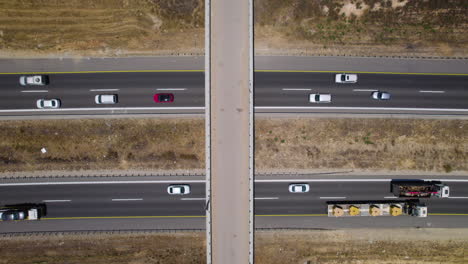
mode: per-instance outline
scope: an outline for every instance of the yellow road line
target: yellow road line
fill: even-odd
[[[297,70],[255,70],[255,72],[267,72],[290,73],[338,73],[342,72],[351,73],[376,74],[406,75],[422,75],[445,76],[468,76],[468,73],[417,73],[395,72],[377,72],[355,71],[319,71]],[[74,74],[107,73],[147,73],[170,72],[204,72],[204,70],[119,70],[115,71],[82,71],[66,72],[68,71],[60,72],[24,72],[0,73],[0,75],[10,75],[33,74]]]
[[[327,216],[327,214],[275,214],[271,215],[256,215],[254,216],[267,217],[282,217],[286,216],[284,217],[292,216],[296,217],[297,216]]]
[[[98,217],[68,217],[46,218],[41,218],[44,220],[66,220],[89,219],[128,219],[151,218],[205,218],[206,216],[197,215],[195,216],[120,216]],[[314,217],[321,216],[319,217],[327,216],[327,214],[272,214],[270,215],[256,215],[254,216],[263,217],[307,217],[314,216]],[[431,213],[428,215],[435,216],[468,216],[468,214],[448,213]]]
[[[207,216],[111,216],[107,217],[103,216],[105,217],[67,217],[47,218],[40,218],[43,220],[67,220],[86,219],[129,219],[148,218],[204,218]]]
[[[138,73],[159,72],[204,72],[204,70],[118,70],[116,71],[80,71],[66,72],[68,71],[60,72],[25,72],[5,73],[0,73],[0,75],[7,75],[28,74],[73,74],[94,73]]]
[[[450,213],[429,213],[429,215],[440,216],[468,216],[468,214],[464,214]]]

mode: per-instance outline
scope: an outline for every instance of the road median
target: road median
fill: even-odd
[[[468,169],[468,120],[363,118],[304,118],[293,119],[284,118],[258,118],[256,122],[256,170],[260,173],[290,173],[344,171],[363,171],[371,174],[375,172],[412,174],[417,173],[456,175],[465,173]],[[146,174],[172,174],[196,173],[204,169],[204,121],[200,119],[153,119],[149,118],[135,119],[124,119],[35,120],[0,121],[0,172],[4,175],[36,175],[51,171],[56,175],[98,174],[102,175],[113,171]]]

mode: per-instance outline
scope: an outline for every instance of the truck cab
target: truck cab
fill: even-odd
[[[416,205],[412,210],[412,215],[418,217],[427,217],[427,206],[423,205]]]
[[[444,184],[437,184],[436,186],[440,187],[439,188],[439,192],[438,192],[434,195],[437,197],[444,198],[448,198],[450,194],[450,190],[449,186],[448,186]]]

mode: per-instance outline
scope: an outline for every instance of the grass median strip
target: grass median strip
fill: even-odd
[[[276,169],[285,170],[308,169],[360,169],[397,171],[402,170],[419,170],[437,172],[468,171],[468,120],[403,119],[377,118],[362,119],[356,118],[302,118],[292,119],[270,118],[257,118],[255,130],[256,158],[255,164],[258,171]],[[188,170],[204,168],[204,119],[144,119],[107,119],[0,121],[0,172],[7,174],[11,172],[56,170],[61,171],[130,169],[159,170]],[[46,152],[40,152],[44,148]]]
[[[81,120],[43,120],[0,122],[0,171],[68,170],[127,169],[141,168],[150,169],[202,169],[204,162],[204,120],[191,120],[183,119],[178,120],[138,119],[83,119]],[[46,153],[40,152],[44,148]]]

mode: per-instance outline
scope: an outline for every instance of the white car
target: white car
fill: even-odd
[[[31,85],[38,85],[43,86],[41,85],[46,85],[49,83],[49,79],[47,75],[36,75],[34,76],[22,76],[19,78],[19,82],[22,86]]]
[[[289,192],[292,193],[305,193],[309,192],[310,188],[309,184],[303,183],[298,183],[294,184],[290,184],[289,187]]]
[[[330,103],[331,101],[331,94],[310,94],[309,97],[309,102],[314,103]]]
[[[95,96],[95,100],[96,104],[116,104],[118,100],[118,96],[114,94],[112,95],[97,95]]]
[[[183,195],[190,194],[190,186],[188,185],[169,185],[167,189],[168,194],[175,195]]]
[[[335,78],[335,82],[338,83],[356,83],[357,81],[357,74],[348,74],[344,73],[342,74],[336,74]]]
[[[384,92],[376,91],[372,93],[372,98],[378,100],[389,100],[391,96],[390,93]]]
[[[41,99],[37,100],[37,107],[41,109],[48,109],[52,108],[53,109],[55,108],[59,108],[61,104],[59,99],[49,99],[51,100],[44,99]]]

